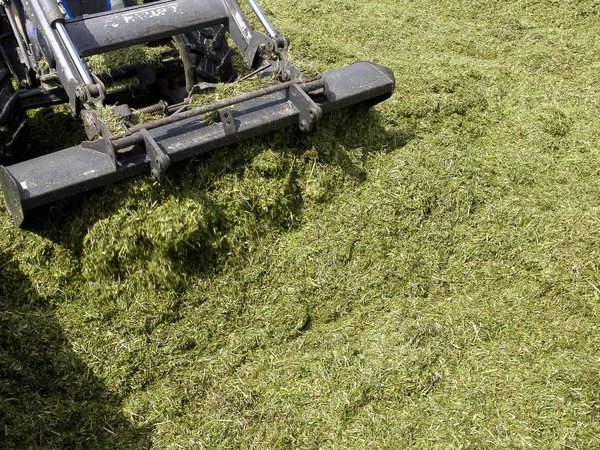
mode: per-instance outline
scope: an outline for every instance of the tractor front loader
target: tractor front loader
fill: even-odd
[[[0,179],[6,207],[16,225],[20,225],[30,209],[138,174],[150,172],[159,181],[171,163],[294,124],[307,133],[323,114],[358,103],[374,104],[389,97],[394,90],[394,77],[390,69],[368,62],[360,62],[307,79],[287,58],[289,40],[274,27],[254,0],[245,8],[256,16],[253,20],[263,28],[263,33],[254,29],[237,0],[159,0],[140,3],[136,0],[0,0],[0,157],[5,165],[0,167]],[[27,159],[27,110],[61,103],[68,104],[71,114],[81,117],[88,140],[76,146]],[[236,82],[237,74],[232,59],[235,55],[246,67],[250,75],[272,81],[256,90],[221,100],[200,104],[190,101],[193,97],[223,83]],[[158,56],[151,61],[115,62],[105,70],[91,70],[93,55],[105,55],[140,46],[153,49]],[[115,131],[106,120],[107,107],[124,127]],[[135,95],[138,88],[154,93],[147,104],[139,105],[141,95]]]

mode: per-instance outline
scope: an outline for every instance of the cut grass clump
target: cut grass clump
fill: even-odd
[[[172,47],[165,45],[154,46],[142,45],[134,45],[129,47],[91,56],[87,58],[87,63],[89,68],[92,72],[100,75],[108,72],[113,69],[144,64],[159,64],[165,55],[173,51]]]
[[[546,105],[545,110],[540,115],[541,126],[543,130],[554,138],[565,138],[573,126],[573,121],[562,109],[555,105]]]
[[[202,93],[191,96],[190,105],[203,105],[212,103],[246,93],[255,90],[261,89],[270,86],[272,83],[272,79],[268,77],[263,77],[255,76],[241,81],[235,81],[231,83],[219,83],[216,87],[209,89]]]
[[[97,108],[96,110],[98,117],[101,121],[106,127],[113,136],[119,135],[127,131],[125,124],[124,118],[119,115],[115,110],[113,106],[104,105]]]
[[[332,197],[343,184],[344,175],[342,170],[338,167],[334,167],[326,165],[322,165],[318,166],[318,162],[314,162],[307,176],[305,183],[305,195],[307,199],[316,203],[322,203],[332,198]]]
[[[268,233],[289,229],[300,220],[296,215],[302,202],[294,160],[291,155],[269,151],[256,155],[249,167],[239,174],[226,174],[215,181],[210,193],[181,200],[171,197],[135,210],[124,210],[97,222],[87,234],[84,241],[83,274],[89,281],[103,276],[113,279],[127,279],[160,287],[175,287],[181,282],[192,265],[197,270],[208,271],[226,263],[233,257],[237,258],[248,250],[248,242]]]
[[[215,263],[206,256],[218,253],[220,243],[217,235],[219,215],[207,201],[187,199],[182,202],[172,198],[156,208],[132,212],[124,211],[98,222],[86,236],[84,243],[85,251],[83,258],[83,275],[89,279],[95,279],[99,276],[109,276],[113,278],[131,278],[153,286],[173,287],[177,285],[182,275],[182,264],[189,261],[186,257],[193,255],[198,257],[197,265],[206,267]]]
[[[110,95],[111,94],[119,92],[131,90],[138,85],[138,79],[134,77],[131,78],[117,79],[106,84],[106,93]]]
[[[226,176],[215,184],[213,194],[219,204],[223,204],[229,212],[235,228],[243,229],[242,236],[250,236],[255,233],[261,234],[268,229],[288,229],[296,223],[295,211],[299,209],[301,200],[297,178],[297,170],[294,157],[288,153],[278,153],[268,150],[255,156],[251,164],[241,176],[235,178]]]

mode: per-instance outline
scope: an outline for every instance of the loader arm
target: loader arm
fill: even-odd
[[[218,25],[224,25],[249,66],[259,64],[259,53],[273,51],[288,44],[277,36],[268,37],[262,33],[252,30],[236,0],[161,0],[114,10],[91,13],[70,19],[55,0],[24,0],[23,5],[36,30],[42,37],[41,50],[51,67],[56,67],[57,74],[69,98],[69,104],[74,115],[83,105],[100,102],[104,96],[104,88],[91,74],[84,61],[83,57],[124,48]]]

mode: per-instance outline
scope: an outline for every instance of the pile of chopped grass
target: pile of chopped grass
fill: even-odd
[[[104,105],[97,108],[96,111],[98,117],[111,133],[113,135],[119,135],[127,131],[124,118],[115,111],[114,106],[108,105]]]
[[[151,46],[147,45],[135,45],[129,47],[91,56],[87,58],[87,63],[89,68],[93,73],[100,74],[108,72],[112,69],[116,68],[132,66],[143,64],[154,64],[158,65],[161,62],[165,54],[173,53],[173,48],[166,45]]]
[[[239,81],[235,81],[231,83],[220,83],[213,88],[207,89],[204,92],[191,96],[190,105],[201,105],[213,103],[222,100],[246,93],[254,90],[258,90],[272,85],[273,81],[270,77],[255,76]]]

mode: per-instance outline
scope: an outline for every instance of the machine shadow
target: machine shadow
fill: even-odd
[[[10,254],[0,251],[0,369],[0,447],[4,450],[34,448],[63,449],[144,449],[150,446],[149,431],[132,425],[121,412],[119,398],[110,393],[99,379],[95,377],[71,348],[55,316],[55,312],[47,300],[39,297],[27,278],[12,260]]]

